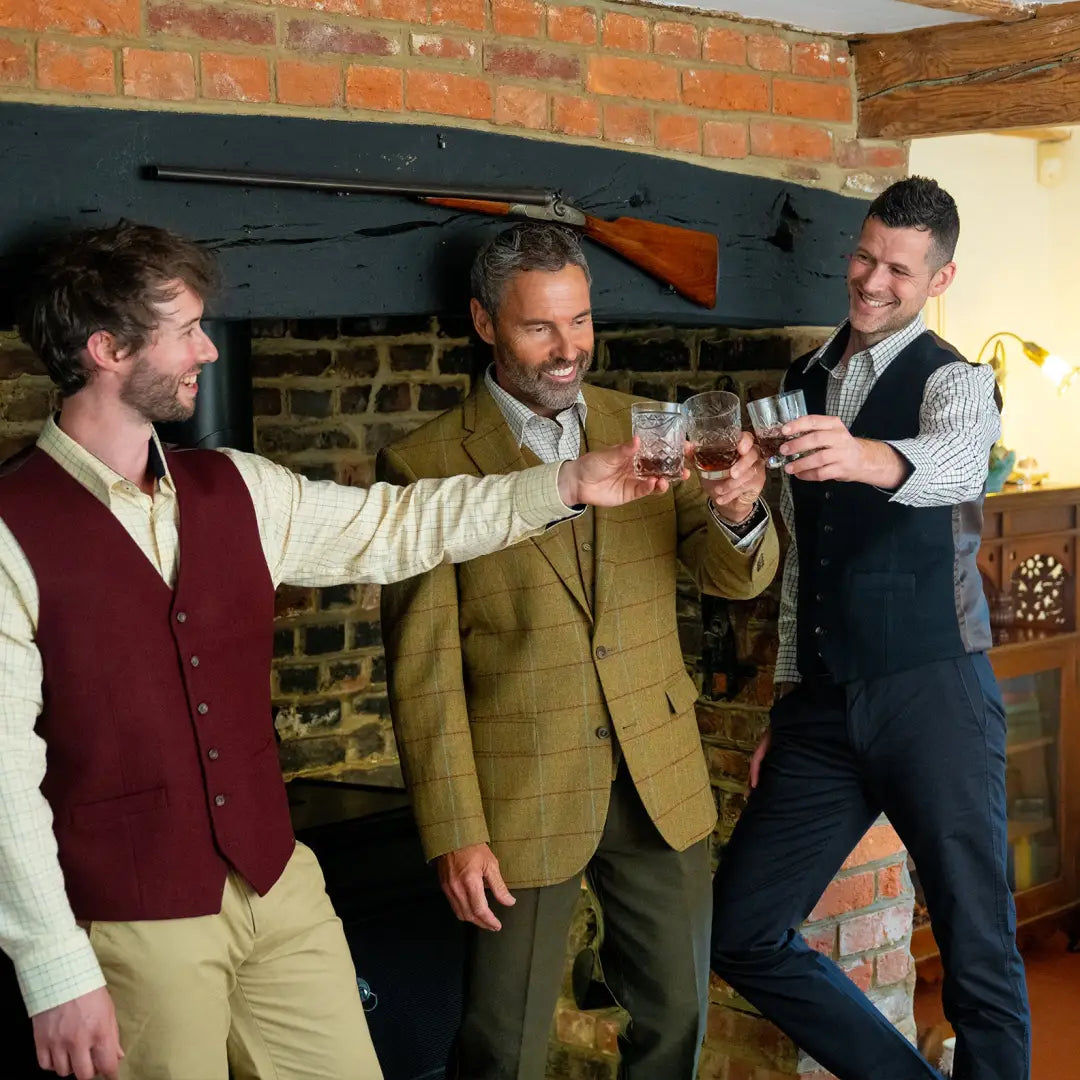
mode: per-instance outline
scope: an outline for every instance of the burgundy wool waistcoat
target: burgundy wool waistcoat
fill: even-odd
[[[233,462],[215,451],[181,451],[166,455],[179,500],[179,573],[172,590],[110,511],[45,453],[36,449],[18,469],[0,480],[0,514],[31,565],[41,599],[36,643],[43,659],[43,709],[35,729],[47,744],[47,770],[42,790],[51,806],[61,865],[76,918],[91,920],[141,920],[199,916],[219,912],[227,868],[233,867],[262,895],[276,882],[295,844],[271,718],[269,674],[272,651],[273,591],[250,494]]]

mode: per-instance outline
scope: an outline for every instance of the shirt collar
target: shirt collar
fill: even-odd
[[[893,360],[909,345],[925,332],[927,328],[921,312],[908,325],[857,355],[869,354],[874,374],[879,377]],[[805,366],[804,372],[808,371],[816,364],[821,364],[833,377],[842,378],[848,365],[839,366],[839,360],[849,339],[850,323],[846,319],[833,332],[828,339],[813,355]]]
[[[37,441],[37,446],[49,456],[102,503],[108,505],[115,490],[123,490],[130,482],[65,433],[59,426],[55,416],[49,416]],[[148,465],[163,491],[173,493],[174,487],[162,446],[155,430],[151,429],[148,453]]]
[[[505,418],[518,445],[524,444],[529,426],[536,422],[563,423],[571,412],[575,412],[581,425],[584,426],[587,414],[587,406],[583,393],[580,389],[573,404],[558,414],[556,418],[546,418],[537,414],[525,404],[502,388],[495,379],[494,364],[490,364],[485,372],[485,384]]]

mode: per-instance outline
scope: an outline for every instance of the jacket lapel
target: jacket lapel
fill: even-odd
[[[465,403],[465,426],[473,428],[463,441],[463,447],[482,474],[489,475],[522,470],[540,462],[529,450],[517,446],[504,416],[482,381],[477,390]],[[537,547],[586,613],[591,616],[590,604],[585,594],[575,548],[573,530],[567,522],[548,528],[545,532],[529,541]]]

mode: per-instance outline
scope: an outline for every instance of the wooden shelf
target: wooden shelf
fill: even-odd
[[[1009,843],[1012,843],[1019,839],[1055,830],[1055,821],[1051,818],[1043,818],[1029,821],[1025,820],[1016,821],[1008,820],[1007,834]]]
[[[1032,750],[1056,745],[1057,741],[1057,736],[1046,736],[1042,737],[1018,742],[1011,744],[1007,744],[1006,751],[1007,756],[1027,752]]]

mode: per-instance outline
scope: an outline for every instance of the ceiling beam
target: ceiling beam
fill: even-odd
[[[1080,123],[1080,2],[1037,8],[1035,16],[1015,23],[988,22],[952,24],[903,33],[863,37],[852,42],[859,101],[859,137],[892,139],[1029,126],[1052,126]]]
[[[901,0],[901,2],[923,7],[977,16],[984,19],[1006,22],[1030,18],[1034,13],[1035,5],[1008,0]]]

